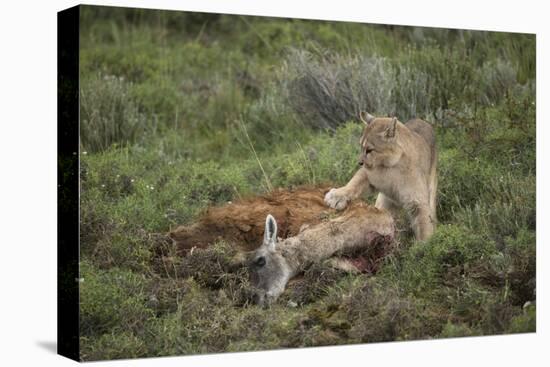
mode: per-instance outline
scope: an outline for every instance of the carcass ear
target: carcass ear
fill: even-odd
[[[397,132],[396,128],[397,122],[397,117],[393,117],[391,122],[390,123],[389,127],[385,130],[384,135],[387,138],[393,138],[395,137]]]
[[[364,111],[360,111],[359,116],[362,122],[367,126],[373,121],[375,117],[369,114],[368,112]]]
[[[264,235],[264,240],[263,245],[266,246],[271,250],[275,250],[275,246],[277,241],[277,224],[275,218],[270,214],[268,214],[266,218],[265,228]]]

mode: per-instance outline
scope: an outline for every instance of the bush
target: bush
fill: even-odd
[[[346,274],[343,270],[337,269],[328,262],[330,261],[324,261],[326,262],[315,263],[305,270],[304,275],[301,279],[295,281],[289,288],[286,295],[283,295],[283,299],[287,298],[292,302],[301,305],[314,302],[327,295],[331,288],[335,286]]]
[[[382,58],[361,56],[351,57],[325,54],[315,57],[311,54],[303,51],[293,50],[287,57],[287,78],[292,81],[289,85],[289,97],[288,102],[305,124],[313,127],[334,130],[338,125],[351,120],[357,120],[360,111],[364,110],[374,113],[388,114],[394,110],[391,100],[391,95],[393,88],[394,74],[390,64]]]
[[[510,61],[500,59],[487,61],[480,67],[476,67],[475,61],[467,57],[468,49],[463,46],[455,49],[443,49],[439,47],[427,46],[420,52],[413,48],[408,48],[395,62],[374,54],[352,53],[345,56],[321,51],[315,53],[294,49],[288,53],[282,78],[288,82],[288,102],[306,125],[316,128],[332,129],[344,122],[357,119],[359,111],[365,110],[375,114],[386,115],[395,114],[403,121],[416,117],[437,121],[439,112],[449,110],[458,100],[462,104],[461,108],[475,106],[490,106],[499,103],[510,93],[518,88],[515,69]]]
[[[179,277],[190,278],[195,282],[202,287],[214,290],[223,289],[228,301],[241,305],[249,302],[249,297],[252,293],[247,269],[243,266],[234,260],[237,254],[237,250],[235,246],[224,242],[219,242],[205,249],[195,249],[192,254],[183,259],[178,265],[179,271]]]
[[[523,306],[527,302],[536,300],[536,235],[535,231],[529,231],[524,229],[520,231],[516,237],[509,237],[505,239],[503,252],[506,266],[503,270],[506,284],[510,291],[509,298],[512,303],[519,306]]]
[[[495,243],[483,236],[468,228],[458,225],[439,225],[435,233],[428,242],[413,244],[409,249],[404,259],[400,277],[404,280],[404,285],[407,291],[422,296],[436,292],[444,287],[456,287],[466,278],[472,275],[475,270],[480,264],[489,260],[490,256],[496,253]]]
[[[143,341],[137,337],[132,332],[124,331],[118,331],[114,333],[103,334],[99,338],[95,339],[87,337],[81,337],[80,343],[82,347],[80,351],[80,358],[86,361],[109,360],[117,359],[140,358],[147,356],[147,347]]]
[[[388,283],[384,279],[374,278],[368,280],[361,285],[352,290],[348,300],[344,301],[344,308],[348,313],[348,319],[351,326],[349,336],[358,342],[380,342],[394,340],[424,339],[438,333],[441,327],[441,316],[425,307],[421,299],[416,299],[403,293],[393,284]]]
[[[507,174],[494,178],[486,184],[477,201],[469,206],[466,202],[459,203],[462,207],[454,213],[453,220],[463,224],[476,231],[489,234],[496,239],[501,239],[507,236],[516,236],[522,229],[536,230],[535,177],[531,176],[520,178]]]
[[[115,143],[125,144],[134,142],[143,136],[146,131],[154,130],[154,122],[138,111],[137,105],[130,96],[129,89],[131,85],[123,77],[109,76],[99,74],[89,79],[84,79],[80,94],[81,100],[80,119],[80,138],[83,149],[95,152],[104,150]]]
[[[350,122],[339,127],[331,138],[324,135],[318,136],[311,140],[307,146],[298,145],[293,153],[281,154],[276,157],[268,157],[266,166],[271,180],[274,186],[286,187],[307,184],[323,184],[327,183],[343,185],[350,179],[357,169],[357,159],[360,147],[358,142],[362,129],[362,124]]]
[[[86,336],[95,336],[107,333],[112,333],[124,331],[136,331],[141,329],[145,321],[153,315],[152,310],[145,305],[148,296],[149,282],[144,276],[128,271],[113,268],[109,270],[101,270],[84,260],[80,265],[80,275],[83,280],[80,286],[80,334]]]
[[[511,91],[513,87],[517,85],[516,71],[509,61],[498,59],[493,61],[489,61],[485,63],[479,72],[481,76],[481,87],[484,92],[481,97],[484,104],[497,103]]]
[[[463,324],[455,324],[448,322],[443,328],[439,336],[441,338],[451,338],[462,337],[475,336],[479,335],[467,325],[462,323]]]
[[[515,316],[511,321],[509,327],[507,331],[509,333],[527,333],[536,331],[536,306],[530,305],[523,309],[523,312],[519,315]]]

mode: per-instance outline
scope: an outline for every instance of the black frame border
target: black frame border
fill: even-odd
[[[57,89],[58,129],[57,134],[58,166],[57,179],[58,183],[57,192],[58,197],[57,230],[58,235],[57,250],[57,298],[58,302],[57,311],[57,353],[73,360],[80,361],[79,334],[79,181],[79,46],[80,6],[76,6],[57,13],[57,43],[58,68]]]

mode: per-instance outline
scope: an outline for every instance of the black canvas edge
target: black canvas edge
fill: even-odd
[[[80,6],[76,6],[57,13],[57,54],[58,58],[57,95],[57,139],[58,161],[57,184],[58,205],[57,220],[57,273],[57,353],[68,358],[80,361],[79,340],[79,187],[79,38]]]

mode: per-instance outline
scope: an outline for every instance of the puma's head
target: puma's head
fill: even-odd
[[[359,159],[359,164],[371,168],[382,165],[392,165],[396,163],[401,155],[401,150],[397,142],[399,138],[399,132],[401,123],[397,120],[397,117],[375,117],[365,112],[361,112],[360,117],[365,126],[360,142],[361,146],[361,153]]]

